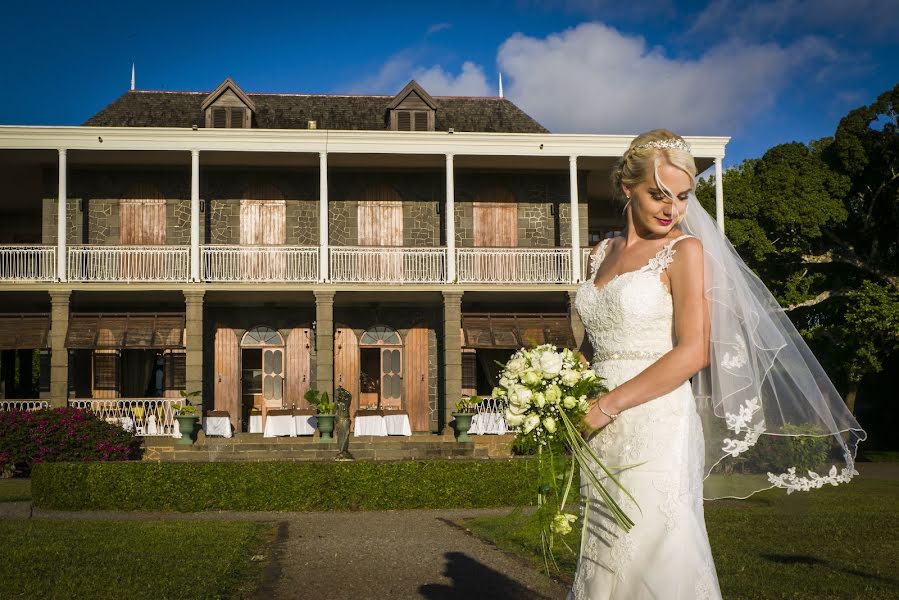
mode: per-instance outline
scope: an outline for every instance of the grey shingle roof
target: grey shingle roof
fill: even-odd
[[[253,118],[253,128],[306,129],[308,120],[316,120],[319,129],[366,130],[387,130],[387,107],[393,96],[385,96],[255,94],[247,94],[256,104],[257,110]],[[85,122],[85,126],[143,127],[205,127],[205,118],[200,106],[209,93],[204,92],[128,91]],[[435,129],[441,132],[453,127],[456,131],[518,133],[548,133],[547,129],[507,99],[490,97],[433,97],[437,104]]]

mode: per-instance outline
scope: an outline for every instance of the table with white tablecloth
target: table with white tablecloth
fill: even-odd
[[[254,414],[252,412],[249,416],[249,420],[248,433],[263,433],[262,421],[262,417],[261,413]]]
[[[296,431],[296,435],[314,435],[317,428],[317,419],[314,413],[314,410],[297,410],[294,412],[294,416]]]
[[[359,410],[356,414],[353,425],[353,436],[361,436],[365,435],[378,436],[398,435],[411,436],[411,426],[407,413],[401,411],[383,410]]]
[[[295,437],[297,434],[296,420],[292,410],[273,410],[268,412],[265,421],[263,436],[268,437],[286,436]]]
[[[208,436],[221,436],[227,438],[232,438],[232,429],[229,414],[225,411],[208,412],[203,421],[203,427],[204,433]]]

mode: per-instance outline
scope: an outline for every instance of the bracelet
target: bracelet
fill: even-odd
[[[619,417],[620,413],[612,414],[608,413],[597,401],[596,405],[603,414],[608,417],[613,421]]]

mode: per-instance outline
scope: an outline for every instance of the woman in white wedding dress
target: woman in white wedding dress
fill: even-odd
[[[745,264],[694,196],[696,169],[687,142],[668,130],[654,130],[636,137],[613,170],[613,192],[626,205],[626,230],[598,244],[590,256],[590,276],[578,289],[575,305],[592,348],[592,366],[610,391],[593,400],[585,421],[587,441],[636,502],[608,480],[606,489],[635,523],[629,533],[621,530],[581,474],[581,491],[586,500],[586,530],[570,599],[720,599],[721,595],[704,521],[702,498],[745,498],[758,491],[778,487],[790,493],[846,483],[858,472],[853,467],[857,444],[866,437],[814,355],[766,287]],[[801,456],[792,449],[797,440],[808,452]],[[764,446],[762,453],[752,453],[757,444]]]
[[[622,234],[602,241],[590,256],[590,276],[577,291],[576,306],[593,350],[593,367],[609,389],[587,414],[587,426],[599,430],[589,441],[605,464],[619,470],[618,479],[638,502],[639,509],[614,485],[607,488],[636,524],[629,533],[623,532],[597,502],[590,486],[581,485],[591,502],[584,546],[570,599],[690,599],[721,598],[704,522],[702,499],[703,474],[701,461],[691,462],[689,457],[702,457],[703,431],[689,379],[708,363],[709,336],[707,310],[703,295],[703,254],[701,242],[677,229],[679,215],[684,213],[696,172],[692,157],[684,150],[640,146],[679,138],[669,131],[653,131],[638,137],[615,169],[616,188],[626,199],[627,226]],[[655,169],[656,155],[664,157]]]

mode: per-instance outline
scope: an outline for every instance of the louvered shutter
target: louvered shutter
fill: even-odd
[[[244,128],[244,110],[237,108],[232,108],[230,114],[230,128]]]
[[[96,390],[118,390],[119,370],[119,355],[116,353],[101,353],[95,352],[93,356],[94,376],[94,383],[93,388]]]
[[[164,388],[167,390],[183,390],[186,386],[186,353],[168,353],[165,355],[164,370]]]
[[[428,113],[421,111],[416,111],[414,114],[414,131],[428,131]]]
[[[213,108],[213,128],[225,128],[227,125],[227,113],[225,108]]]
[[[397,129],[400,131],[411,131],[411,113],[408,111],[398,111],[397,116]]]

